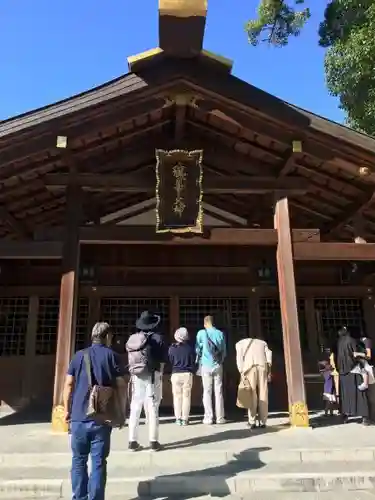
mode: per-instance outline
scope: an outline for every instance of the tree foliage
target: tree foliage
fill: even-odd
[[[287,45],[290,36],[298,36],[306,21],[310,16],[310,10],[307,8],[300,10],[296,10],[295,7],[282,0],[262,0],[258,7],[257,12],[258,15],[256,20],[249,21],[246,26],[246,30],[248,34],[250,43],[255,46],[260,42],[264,42],[271,43],[276,46],[282,46]],[[295,0],[295,6],[304,4],[304,0]]]
[[[327,50],[325,60],[325,69],[328,88],[331,94],[339,97],[342,109],[346,112],[348,125],[375,136],[375,0],[331,0],[326,7],[324,18],[319,27],[319,44]],[[265,41],[276,46],[283,46],[287,44],[290,37],[299,35],[310,14],[309,9],[295,10],[303,1],[297,0],[296,4],[291,5],[282,0],[261,0],[258,10],[258,18],[254,21],[250,21],[246,26],[250,42],[254,45]]]

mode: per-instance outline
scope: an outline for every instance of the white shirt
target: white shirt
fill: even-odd
[[[240,373],[246,373],[254,366],[263,366],[265,367],[272,364],[272,352],[265,341],[259,339],[245,338],[236,343],[236,359],[237,367]]]

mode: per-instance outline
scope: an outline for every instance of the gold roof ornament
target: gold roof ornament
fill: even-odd
[[[68,138],[65,136],[57,136],[56,143],[56,147],[60,149],[66,149],[67,147],[68,142]]]
[[[367,177],[371,175],[371,169],[369,167],[365,166],[360,166],[358,170],[358,173],[360,177]]]
[[[190,17],[197,16],[206,17],[207,13],[207,6],[208,0],[159,0],[159,11],[160,15],[168,15],[178,17]]]
[[[292,141],[292,147],[293,153],[302,153],[303,150],[302,145],[302,141],[297,140],[293,140],[295,141]]]

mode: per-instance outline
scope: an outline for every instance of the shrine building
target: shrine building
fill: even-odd
[[[308,426],[307,407],[316,407],[321,386],[314,382],[323,348],[331,346],[339,327],[345,324],[357,335],[371,335],[375,324],[374,304],[375,268],[375,139],[310,113],[264,92],[232,75],[232,62],[202,49],[207,7],[206,0],[159,0],[159,48],[128,58],[129,73],[99,87],[49,106],[0,122],[0,403],[18,409],[30,404],[53,409],[54,425],[58,429],[64,377],[73,352],[88,345],[92,326],[98,320],[108,321],[114,328],[120,346],[134,330],[136,317],[146,308],[161,314],[165,336],[172,342],[174,329],[186,325],[193,339],[206,314],[213,314],[218,324],[226,333],[229,353],[225,369],[225,396],[228,409],[235,406],[237,379],[234,345],[239,339],[254,332],[266,339],[274,354],[274,379],[271,389],[271,408],[290,411],[292,425]],[[172,406],[167,369],[162,406]],[[198,380],[193,390],[193,406],[200,406],[201,390]]]

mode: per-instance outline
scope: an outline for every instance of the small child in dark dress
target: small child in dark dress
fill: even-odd
[[[334,379],[334,370],[328,361],[319,361],[319,370],[322,375],[324,379],[323,398],[325,404],[324,408],[326,417],[327,415],[333,416],[333,413],[336,408],[337,399],[336,395]]]

